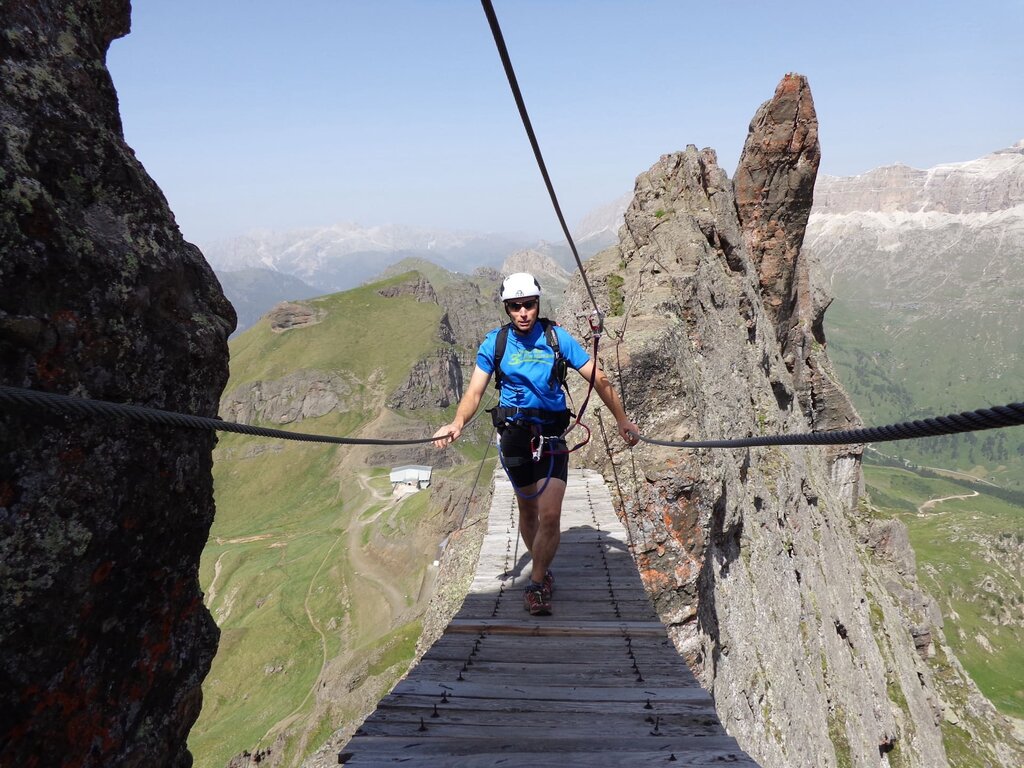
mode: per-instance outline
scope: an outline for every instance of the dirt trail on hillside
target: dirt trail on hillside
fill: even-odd
[[[406,596],[393,585],[393,575],[387,565],[368,556],[362,546],[362,532],[364,528],[374,522],[383,514],[391,510],[399,499],[391,496],[384,506],[367,519],[361,519],[362,509],[355,511],[351,523],[348,527],[348,546],[347,550],[352,567],[358,578],[358,584],[353,586],[360,588],[367,587],[377,590],[386,600],[390,609],[392,619],[400,614],[406,607]],[[359,480],[361,484],[366,480],[361,474]],[[374,498],[388,498],[375,493]]]
[[[385,502],[383,506],[369,518],[361,519],[367,507],[362,507],[353,511],[348,529],[348,555],[353,569],[358,575],[358,588],[368,587],[377,591],[384,597],[390,610],[389,622],[407,609],[406,595],[393,585],[394,575],[388,566],[367,555],[362,546],[362,531],[368,525],[374,522],[383,514],[390,511],[402,499],[381,492],[374,488],[368,473],[369,469],[362,457],[357,457],[353,451],[342,462],[338,469],[344,468],[354,476],[359,486],[369,493],[375,501]],[[383,409],[377,416],[364,426],[360,432],[370,435],[377,434],[385,418]]]
[[[209,586],[206,591],[204,602],[207,608],[210,610],[217,595],[216,589],[216,585],[222,570],[222,561],[226,553],[221,553],[214,565],[214,573]]]
[[[918,516],[925,517],[925,512],[940,503],[948,500],[967,499],[975,497],[980,493],[976,491],[972,491],[971,493],[962,495],[954,495],[931,499],[918,506],[917,511]]]

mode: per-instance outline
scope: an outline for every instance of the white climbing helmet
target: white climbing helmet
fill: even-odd
[[[539,297],[543,294],[539,283],[533,275],[529,273],[522,272],[510,274],[502,283],[501,292],[501,301],[506,301],[526,297]]]

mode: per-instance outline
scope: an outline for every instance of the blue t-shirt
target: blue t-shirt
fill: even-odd
[[[556,382],[552,384],[550,378],[554,361],[554,350],[547,342],[542,323],[538,320],[529,334],[523,337],[513,330],[509,329],[506,347],[501,362],[503,377],[499,405],[507,407],[530,408],[558,411],[567,409],[564,391]],[[571,335],[556,325],[554,329],[562,355],[570,367],[578,369],[589,361],[589,355]],[[488,333],[478,350],[476,364],[484,372],[493,374],[496,340],[500,327]]]

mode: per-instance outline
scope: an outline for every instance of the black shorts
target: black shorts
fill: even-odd
[[[500,449],[502,456],[502,463],[515,487],[521,488],[539,481],[542,485],[549,476],[563,481],[567,481],[568,457],[564,441],[557,439],[550,442],[545,440],[544,451],[539,461],[533,461],[531,440],[533,436],[530,429],[510,426],[501,430],[500,439]],[[549,449],[557,452],[549,454]]]

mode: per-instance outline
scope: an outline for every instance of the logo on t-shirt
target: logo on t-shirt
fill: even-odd
[[[522,350],[517,350],[509,356],[509,360],[512,365],[519,365],[552,361],[555,358],[553,352],[536,349],[526,349]]]

